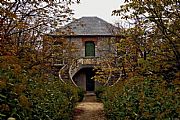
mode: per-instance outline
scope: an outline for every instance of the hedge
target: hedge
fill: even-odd
[[[106,114],[108,119],[113,120],[136,119],[140,120],[153,119],[157,119],[161,120],[168,119],[166,120],[175,119],[179,119],[180,117],[180,96],[179,91],[179,89],[180,91],[178,79],[172,83],[168,83],[158,77],[159,78],[150,78],[146,77],[144,78],[137,76],[139,77],[133,77],[133,78],[129,80],[123,81],[115,86],[113,87],[108,88],[104,93],[102,97],[102,101],[103,101]]]

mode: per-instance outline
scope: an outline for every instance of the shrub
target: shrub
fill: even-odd
[[[69,84],[64,84],[60,81],[49,74],[47,78],[42,75],[38,74],[36,74],[33,76],[27,76],[30,74],[23,72],[25,73],[21,72],[20,71],[18,75],[14,73],[14,71],[6,69],[0,68],[0,119],[3,120],[7,120],[7,118],[12,117],[16,118],[18,120],[29,120],[36,119],[41,120],[39,119],[47,120],[51,119],[56,120],[68,120],[72,118],[72,113],[76,103],[78,100],[78,92],[79,90],[75,87]]]
[[[134,78],[110,88],[105,92],[103,99],[104,106],[106,114],[108,119],[114,119],[112,120],[121,119],[170,119],[179,118],[180,116],[180,105],[179,101],[180,97],[178,92],[179,90],[179,86],[174,84],[169,85],[166,81],[164,81],[160,78],[145,78],[143,79],[139,77],[134,77]]]
[[[26,87],[25,80],[23,79],[19,79],[24,77],[20,75],[15,74],[18,73],[20,73],[19,66],[16,64],[17,65],[13,64],[11,65],[5,65],[2,67],[0,67],[0,119],[3,120],[7,120],[8,117],[13,116],[17,118],[21,118],[19,117],[20,115],[22,119],[23,117],[24,119],[26,115],[27,117],[28,110],[29,112],[30,103],[28,100],[28,99],[24,94],[25,89],[26,91]],[[10,68],[8,70],[7,66]],[[4,67],[6,68],[3,68]],[[17,70],[14,70],[15,69]]]
[[[78,101],[78,97],[77,88],[74,87],[68,84],[64,84],[59,81],[60,80],[57,80],[53,81],[47,81],[43,83],[38,84],[33,83],[32,85],[37,87],[33,88],[30,89],[32,90],[30,96],[29,96],[31,100],[32,104],[32,114],[31,119],[42,119],[47,120],[51,119],[56,120],[67,120],[71,119],[72,116],[71,116],[75,106],[75,103]]]
[[[77,88],[78,96],[78,102],[81,102],[83,100],[85,92],[83,88],[79,87]]]
[[[100,101],[102,100],[103,94],[107,88],[108,87],[102,86],[100,86],[96,88],[95,92],[97,100]]]

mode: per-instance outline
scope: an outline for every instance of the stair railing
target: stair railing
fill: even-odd
[[[109,82],[111,78],[112,74],[112,70],[110,65],[111,64],[107,63],[108,67],[110,70],[109,75],[107,80],[103,86],[106,86]]]
[[[76,59],[74,60],[73,61],[69,69],[69,76],[73,84],[77,87],[78,87],[76,83],[74,82],[73,78],[73,74],[76,74],[73,72],[77,71],[78,65],[80,64],[78,64]]]
[[[94,65],[98,64],[99,60],[97,57],[83,57],[85,58],[80,58],[73,61],[72,65],[70,67],[69,71],[69,75],[72,77],[81,69],[82,65]]]
[[[64,72],[63,71],[67,66],[67,64],[65,64],[59,71],[59,79],[64,83],[66,82],[62,79],[62,75],[60,75]]]
[[[69,72],[70,77],[73,77],[77,72],[78,70],[79,72],[80,65],[83,64],[83,59],[77,59],[73,61],[70,67]]]
[[[73,77],[77,72],[81,69],[82,65],[94,65],[94,66],[98,64],[100,64],[100,62],[102,62],[99,58],[95,57],[84,57],[86,58],[75,59],[72,63],[69,69],[69,75],[72,82],[76,87],[78,85],[74,82]],[[109,84],[111,78],[113,74],[112,73],[111,66],[107,61],[107,65],[110,70],[109,73],[109,75],[106,82],[105,82],[104,86],[107,85],[108,85],[108,82]],[[119,74],[119,76],[115,83],[114,83],[110,86],[113,86],[120,81],[122,75],[120,71]]]
[[[122,72],[123,71],[119,70],[119,76],[115,82],[111,85],[109,86],[111,87],[118,83],[121,79],[122,77]]]
[[[119,76],[115,83],[110,86],[113,86],[119,82],[122,76],[122,71],[121,73],[120,71]]]

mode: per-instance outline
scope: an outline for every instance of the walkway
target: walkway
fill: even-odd
[[[83,101],[79,103],[75,109],[75,113],[74,120],[106,120],[104,115],[103,108],[103,104],[99,102],[96,101],[96,97],[94,93],[89,93],[85,94],[85,97]]]

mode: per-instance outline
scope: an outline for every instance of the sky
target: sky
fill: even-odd
[[[122,5],[124,2],[124,0],[81,0],[80,3],[80,4],[73,5],[72,8],[73,10],[74,8],[74,13],[75,13],[74,17],[76,18],[80,18],[84,16],[96,16],[103,19],[108,22],[113,24],[120,21],[120,17],[116,16],[111,16],[113,10],[118,9],[120,5]]]

